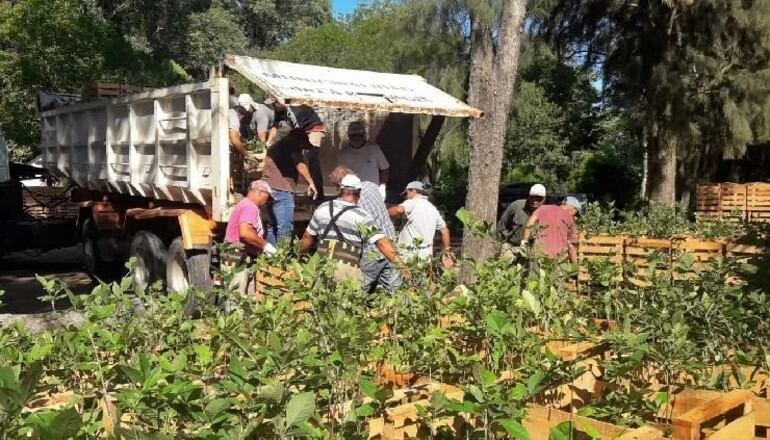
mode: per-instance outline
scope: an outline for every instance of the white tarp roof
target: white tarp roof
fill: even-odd
[[[408,75],[335,68],[262,59],[233,55],[225,55],[225,65],[241,74],[268,93],[285,102],[293,104],[306,104],[320,107],[345,108],[403,113],[439,115],[458,117],[481,117],[483,113],[431,85],[423,78],[417,75]]]

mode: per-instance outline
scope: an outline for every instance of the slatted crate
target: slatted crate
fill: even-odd
[[[578,280],[582,282],[590,281],[590,275],[588,267],[591,263],[600,263],[605,262],[613,264],[617,266],[617,270],[616,281],[622,278],[622,263],[625,253],[625,246],[626,238],[623,236],[610,236],[606,235],[588,236],[580,233],[578,245],[578,258],[581,263]]]
[[[626,275],[629,281],[635,285],[644,286],[650,286],[650,273],[652,259],[660,259],[661,264],[668,266],[671,262],[671,256],[672,244],[671,240],[659,239],[633,238],[626,239],[625,250],[625,258],[631,268],[631,272]],[[666,272],[661,269],[656,271],[657,276],[663,276]]]
[[[257,301],[264,301],[267,296],[276,296],[277,293],[283,298],[293,299],[292,291],[286,285],[287,281],[296,277],[295,273],[277,267],[261,265],[257,270],[255,274],[255,293]],[[298,311],[308,310],[311,306],[310,301],[300,300],[294,300],[293,310]]]
[[[71,201],[67,188],[59,187],[34,186],[30,187],[24,186],[22,194],[24,196],[22,201],[24,213],[28,216],[35,219],[73,219],[77,218],[79,211],[79,206]]]
[[[684,238],[686,239],[673,241],[672,257],[674,262],[686,254],[690,255],[694,258],[694,262],[692,268],[695,272],[704,270],[712,260],[720,258],[725,255],[725,244],[717,241],[705,241],[692,238]]]
[[[719,218],[721,214],[721,184],[717,183],[715,184],[702,184],[697,186],[696,191],[696,211],[699,219]]]
[[[752,222],[770,222],[770,183],[758,182],[743,184],[731,183],[705,184],[698,186],[696,192],[696,214],[699,220],[718,219],[737,222],[745,221]]]
[[[767,249],[761,246],[729,242],[725,246],[725,255],[735,259],[740,262],[748,262],[754,259],[760,258],[767,254]]]
[[[770,221],[770,183],[750,183],[746,185],[746,202],[747,218],[749,222],[765,222]]]
[[[551,434],[552,430],[560,425],[566,424],[570,433],[568,438],[580,439],[595,438],[596,434],[600,440],[660,440],[664,439],[663,433],[652,427],[647,426],[636,429],[628,428],[600,421],[559,410],[538,405],[527,405],[527,415],[522,424],[528,432],[531,440],[548,440],[554,438]]]
[[[447,418],[425,421],[419,416],[419,407],[427,408],[431,406],[430,400],[433,393],[437,392],[443,394],[447,399],[461,401],[464,397],[464,393],[460,388],[453,386],[436,382],[427,381],[408,388],[394,390],[392,397],[385,402],[386,408],[383,415],[369,420],[369,429],[368,438],[381,440],[422,439],[432,438],[431,431],[442,428],[453,433],[455,438],[465,438],[461,433],[466,427],[467,422],[463,417]]]
[[[126,84],[112,83],[99,81],[95,81],[88,84],[82,89],[81,94],[82,99],[85,100],[108,99],[131,94],[143,92],[149,90],[145,87]]]

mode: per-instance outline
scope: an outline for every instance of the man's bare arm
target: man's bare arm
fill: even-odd
[[[442,251],[447,252],[447,251],[451,251],[451,245],[450,232],[448,228],[444,227],[440,230],[442,246]]]
[[[398,263],[399,259],[398,255],[393,244],[387,237],[383,237],[376,242],[376,246],[387,260],[393,263]]]
[[[300,252],[305,253],[309,251],[313,246],[315,242],[316,237],[312,235],[307,232],[306,231],[303,235],[302,239],[300,241]]]
[[[313,199],[318,193],[308,167],[304,162],[299,162],[296,167],[298,172],[307,183],[312,193]]]
[[[397,206],[392,206],[388,208],[388,213],[390,217],[394,217],[402,215],[406,214],[405,213],[405,209],[404,207],[400,205],[395,205]]]
[[[267,144],[272,145],[277,135],[277,129],[276,127],[272,127],[269,131],[269,134],[267,140]]]
[[[570,242],[568,245],[568,255],[570,262],[575,263],[577,263],[577,253],[575,244]]]
[[[248,153],[242,141],[240,134],[237,130],[233,129],[229,129],[229,136],[230,144],[241,154],[245,157],[249,154]]]
[[[258,235],[255,228],[251,225],[247,223],[239,223],[238,229],[240,241],[246,244],[257,247],[259,249],[264,249],[268,241]]]
[[[382,169],[380,170],[379,171],[379,180],[381,184],[387,183],[389,179],[389,169]]]
[[[258,137],[261,142],[266,143],[268,139],[268,132],[264,130],[258,130],[257,133]]]
[[[526,243],[530,240],[531,236],[531,227],[537,223],[538,219],[536,215],[532,214],[529,218],[525,227],[523,234],[522,242]]]

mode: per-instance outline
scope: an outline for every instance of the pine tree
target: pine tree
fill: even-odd
[[[648,154],[648,196],[654,201],[673,202],[677,195],[686,197],[699,176],[707,176],[724,154],[742,153],[748,144],[770,140],[770,30],[770,0],[642,0],[635,2],[616,0],[559,0],[550,19],[549,33],[559,45],[563,55],[574,57],[603,70],[605,87],[610,97],[636,116],[637,123],[643,128]]]

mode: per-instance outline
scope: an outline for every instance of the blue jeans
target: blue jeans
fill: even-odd
[[[274,223],[267,231],[267,240],[270,244],[275,245],[284,237],[292,238],[294,229],[294,210],[295,206],[294,199],[294,192],[277,190],[273,189],[273,202],[271,207],[273,215]]]

